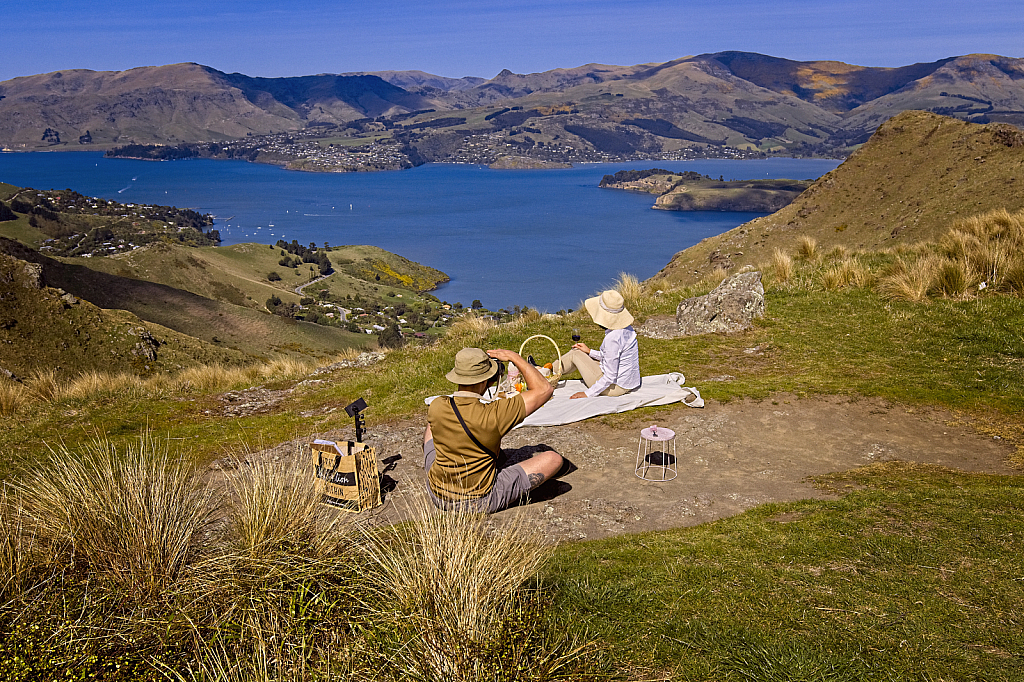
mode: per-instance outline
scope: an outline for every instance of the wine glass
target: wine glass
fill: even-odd
[[[579,342],[581,339],[581,337],[578,329],[574,328],[572,331],[572,335],[571,337],[574,342]]]

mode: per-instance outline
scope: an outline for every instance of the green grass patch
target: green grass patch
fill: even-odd
[[[680,372],[708,398],[723,401],[746,397],[763,398],[777,392],[877,396],[911,405],[939,405],[962,413],[966,420],[1020,444],[1024,437],[1017,416],[1024,408],[1024,300],[1009,296],[994,296],[968,301],[937,301],[930,303],[886,302],[867,289],[831,290],[769,290],[766,317],[746,332],[670,340],[640,339],[642,374]],[[243,432],[269,443],[345,424],[343,413],[322,414],[324,406],[341,406],[362,395],[372,405],[366,416],[371,425],[407,418],[424,418],[423,398],[450,389],[443,377],[456,351],[463,346],[518,348],[532,334],[546,334],[557,341],[563,353],[571,346],[571,329],[580,328],[585,343],[599,347],[603,332],[579,311],[562,319],[499,326],[484,332],[453,333],[431,346],[410,346],[390,353],[385,361],[369,369],[346,369],[334,374],[327,384],[305,388],[268,413],[239,420],[222,414],[223,403],[194,393],[184,401],[172,395],[146,408],[144,418],[152,430],[189,438],[196,457],[205,460],[223,453]],[[0,446],[29,454],[45,452],[41,443],[59,435],[74,440],[85,437],[85,430],[67,430],[62,410],[82,410],[83,406],[23,407],[20,426],[0,433]],[[103,404],[90,407],[88,419],[74,418],[106,433],[130,433],[142,424],[134,397],[111,395]],[[636,304],[644,315],[673,312],[679,296],[665,294]],[[540,363],[552,360],[555,353],[546,342],[526,348]],[[664,407],[602,418],[609,422],[638,418]],[[317,416],[301,417],[300,412],[316,412]]]
[[[740,516],[694,528],[562,546],[548,574],[561,618],[611,644],[621,667],[648,675],[636,679],[735,680],[1018,680],[1024,673],[1020,606],[1024,560],[1020,551],[1024,489],[1021,478],[968,474],[917,465],[886,463],[824,478],[821,483],[847,492],[841,500],[764,505]]]
[[[8,238],[37,249],[48,237],[42,232],[29,224],[29,220],[27,216],[21,216],[16,220],[0,222],[0,236]]]

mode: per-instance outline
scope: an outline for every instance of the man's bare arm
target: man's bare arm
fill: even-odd
[[[527,388],[522,394],[526,407],[527,414],[531,414],[550,399],[554,389],[545,377],[540,373],[536,367],[530,364],[517,353],[503,349],[493,349],[486,351],[490,357],[506,362],[510,362],[518,368],[525,381]]]

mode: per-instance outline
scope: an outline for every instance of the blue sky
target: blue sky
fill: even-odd
[[[623,65],[665,61],[688,55],[727,50],[758,52],[796,60],[832,59],[867,66],[897,66],[978,52],[1024,57],[1024,11],[1019,0],[900,0],[848,2],[821,0],[530,0],[515,3],[474,0],[427,2],[422,0],[302,1],[290,2],[210,0],[206,1],[125,2],[121,0],[3,0],[6,20],[0,45],[0,79],[67,69],[120,70],[141,66],[194,61],[227,72],[269,77],[359,71],[418,69],[439,75],[492,77],[505,68],[523,74],[593,62]]]

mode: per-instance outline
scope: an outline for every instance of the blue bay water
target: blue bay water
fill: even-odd
[[[624,271],[644,280],[659,271],[676,252],[760,215],[751,213],[653,211],[654,196],[597,188],[602,177],[618,170],[658,167],[674,171],[690,170],[727,179],[777,178],[814,179],[835,168],[840,161],[816,159],[657,161],[582,165],[566,170],[502,171],[467,165],[431,164],[406,171],[338,174],[305,173],[241,161],[197,160],[158,162],[104,158],[98,152],[0,153],[0,181],[42,189],[73,189],[84,194],[123,202],[171,205],[213,214],[225,244],[298,239],[301,244],[372,244],[444,271],[452,280],[433,293],[443,300],[469,305],[475,298],[491,309],[525,305],[547,311],[578,307],[582,299],[610,285]]]

